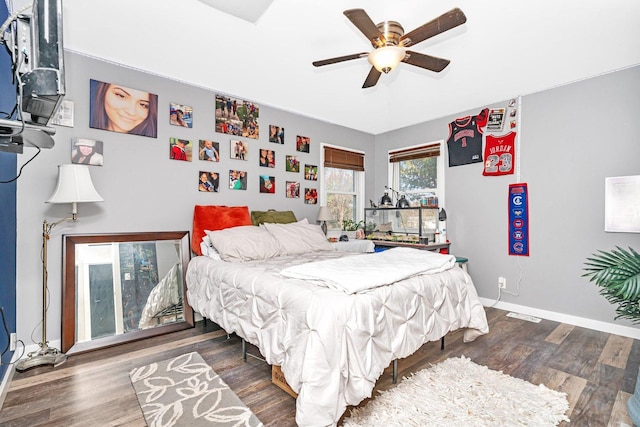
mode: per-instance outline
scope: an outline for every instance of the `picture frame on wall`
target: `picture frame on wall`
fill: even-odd
[[[255,139],[259,139],[259,106],[251,101],[243,100],[220,94],[215,94],[215,126],[216,132],[245,137]]]
[[[220,161],[219,150],[219,143],[211,140],[204,140],[200,139],[199,142],[199,159],[205,161],[218,162]]]
[[[71,162],[77,164],[82,164],[98,166],[103,166],[104,162],[103,151],[103,142],[101,141],[91,139],[74,137],[72,140]]]
[[[280,144],[284,144],[284,128],[279,126],[274,125],[270,125],[269,128],[269,142],[274,143]]]
[[[317,165],[313,165],[305,164],[304,172],[305,178],[305,180],[316,181],[317,181],[318,167]]]
[[[90,127],[109,131],[156,138],[157,134],[158,108],[158,95],[119,84],[104,82],[90,79]],[[126,110],[130,111],[124,114]]]
[[[304,201],[305,204],[317,204],[318,194],[317,189],[313,188],[305,188],[305,192]]]
[[[233,190],[247,190],[247,172],[239,170],[229,170],[229,188]]]
[[[193,127],[193,108],[190,106],[174,103],[170,103],[170,124],[176,126],[191,128]]]
[[[296,150],[300,152],[309,153],[310,151],[310,138],[305,136],[301,136],[299,134],[296,138]]]
[[[233,140],[233,138],[230,142],[230,158],[238,160],[248,160],[248,143],[238,140]]]
[[[273,194],[275,193],[276,184],[275,186],[276,179],[274,176],[262,175],[261,175],[259,177],[259,183],[260,193],[264,193]]]
[[[198,182],[198,190],[201,192],[219,192],[219,173],[212,171],[199,171]]]
[[[296,181],[286,181],[286,198],[300,198],[300,183]]]
[[[300,172],[300,162],[297,156],[287,155],[286,156],[286,161],[285,170],[288,172],[293,172],[297,173]]]
[[[275,151],[273,150],[264,149],[260,149],[259,164],[259,166],[264,167],[276,168],[275,167]]]
[[[190,140],[179,138],[172,137],[170,140],[170,159],[174,160],[187,161],[192,161],[192,150],[193,146]]]
[[[490,110],[487,121],[486,130],[489,131],[502,131],[506,115],[506,108],[496,108]]]

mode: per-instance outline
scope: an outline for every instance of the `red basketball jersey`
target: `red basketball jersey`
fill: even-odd
[[[511,132],[503,136],[485,135],[484,164],[483,175],[488,176],[494,176],[512,174],[514,173],[515,157],[515,142],[516,132]]]

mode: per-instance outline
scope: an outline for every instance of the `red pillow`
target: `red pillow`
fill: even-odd
[[[201,255],[200,244],[205,234],[205,230],[215,231],[237,226],[252,225],[252,223],[248,206],[234,206],[234,207],[210,205],[196,205],[194,210],[193,229],[191,244],[192,251],[197,255]]]

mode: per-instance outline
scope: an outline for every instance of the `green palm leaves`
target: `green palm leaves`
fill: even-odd
[[[590,281],[601,287],[600,292],[610,303],[618,305],[616,318],[630,319],[635,323],[640,323],[640,254],[630,247],[628,251],[617,246],[616,249],[609,252],[601,251],[586,260],[583,277],[589,277]]]

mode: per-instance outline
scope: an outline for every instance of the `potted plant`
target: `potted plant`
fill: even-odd
[[[355,221],[352,219],[347,219],[342,221],[342,229],[343,233],[341,234],[346,234],[349,239],[355,239],[357,230],[364,225],[364,221]]]
[[[610,252],[599,251],[587,260],[583,275],[600,287],[600,294],[613,304],[617,304],[615,319],[629,319],[635,324],[640,323],[640,254],[631,248],[627,250],[618,247]],[[640,371],[636,381],[635,393],[629,398],[627,404],[628,413],[635,425],[640,426]]]

